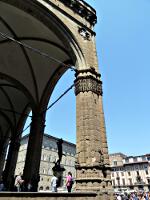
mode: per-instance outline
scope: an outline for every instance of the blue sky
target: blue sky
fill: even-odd
[[[98,18],[98,22],[95,28],[100,72],[102,76],[103,86],[103,98],[106,129],[108,141],[109,153],[120,152],[129,155],[140,155],[150,153],[149,145],[150,135],[150,91],[149,93],[150,80],[149,76],[150,72],[150,6],[150,0],[88,0],[87,2],[95,8],[96,8]],[[75,143],[76,139],[76,112],[74,91],[72,90],[56,104],[53,108],[48,111],[47,115],[45,132],[54,136],[62,138],[71,142]],[[74,82],[74,73],[69,70],[61,79],[56,87],[51,100],[51,103],[68,88]]]

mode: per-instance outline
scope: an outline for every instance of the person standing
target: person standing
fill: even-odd
[[[70,172],[68,172],[68,174],[66,178],[66,185],[68,192],[71,192],[72,187],[73,183],[72,173]]]
[[[3,178],[1,176],[0,185],[0,192],[5,190],[4,183],[3,182]]]
[[[24,180],[22,178],[22,173],[18,173],[20,174],[16,176],[15,181],[15,187],[17,188],[17,192],[21,192],[21,187],[24,182]]]
[[[54,173],[52,178],[51,181],[51,186],[52,192],[57,192],[57,184],[58,178],[57,178],[55,173]]]

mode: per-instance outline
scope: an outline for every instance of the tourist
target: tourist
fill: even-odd
[[[5,191],[5,189],[4,184],[2,179],[1,177],[0,184],[0,191]]]
[[[122,200],[121,195],[117,193],[116,196],[116,200]]]
[[[21,188],[23,183],[24,183],[24,180],[22,178],[22,173],[18,173],[20,174],[16,176],[15,180],[15,184],[14,184],[17,190],[17,192],[21,192]]]
[[[68,172],[68,174],[66,178],[66,185],[68,192],[72,192],[71,191],[73,185],[73,182],[72,173],[70,172]]]
[[[32,185],[30,180],[27,185],[27,191],[30,192],[32,191]]]
[[[51,181],[51,188],[52,192],[57,192],[57,186],[58,178],[57,178],[55,173],[54,173],[52,178]]]

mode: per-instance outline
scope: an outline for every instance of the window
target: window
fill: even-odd
[[[132,185],[132,180],[133,179],[129,178],[129,185]]]
[[[113,161],[113,165],[116,166],[117,166],[117,161]]]
[[[135,169],[138,169],[138,166],[135,166]]]
[[[150,161],[150,157],[147,157],[147,160]]]
[[[114,173],[112,173],[112,177],[114,177]]]
[[[146,175],[148,175],[148,170],[145,170]]]
[[[51,162],[51,156],[49,155],[48,161]]]
[[[117,180],[118,186],[120,186],[120,179]]]
[[[132,173],[128,172],[128,175],[131,176],[131,174]]]
[[[136,172],[139,177],[139,171],[136,171]]]
[[[122,184],[125,185],[125,179],[122,179]]]
[[[115,186],[115,180],[112,180],[112,185]]]
[[[46,190],[49,190],[49,186],[48,187],[47,185]]]
[[[42,185],[39,189],[39,190],[43,190],[43,186]]]
[[[150,178],[147,179],[148,184],[150,184]]]
[[[121,175],[124,176],[124,172],[121,172]]]

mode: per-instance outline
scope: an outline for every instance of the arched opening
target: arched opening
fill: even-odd
[[[49,190],[50,189],[48,185],[46,188],[46,190]]]
[[[43,191],[43,186],[40,186],[39,189],[39,191]]]
[[[77,146],[78,150],[77,155],[78,177],[77,189],[86,190],[89,186],[90,190],[97,189],[102,181],[102,173],[101,165],[104,165],[104,159],[107,163],[108,158],[107,153],[107,147],[103,115],[102,100],[102,93],[100,75],[97,71],[97,62],[93,35],[91,28],[93,24],[88,21],[89,24],[87,28],[90,34],[82,39],[75,36],[77,33],[83,36],[79,31],[78,25],[82,26],[82,23],[76,24],[78,20],[74,19],[73,22],[75,29],[71,30],[73,26],[65,25],[65,20],[60,18],[63,17],[53,10],[57,7],[50,2],[41,1],[15,0],[2,0],[0,3],[0,25],[1,29],[0,36],[0,48],[1,52],[0,57],[1,62],[0,67],[0,71],[6,81],[8,76],[15,80],[15,87],[22,87],[22,92],[26,95],[28,104],[24,108],[32,108],[32,117],[26,157],[23,175],[26,184],[31,182],[32,187],[32,191],[37,191],[38,185],[40,178],[39,173],[39,169],[41,157],[41,152],[45,123],[46,114],[48,109],[48,103],[51,98],[56,85],[65,72],[73,65],[76,72],[75,89],[75,93],[77,97]],[[63,155],[62,148],[62,140],[58,139],[52,148],[58,151],[58,155],[59,159],[56,160],[53,170],[59,167]],[[95,15],[88,7],[87,20]],[[12,144],[12,153],[15,146],[18,152],[18,144]],[[90,56],[87,50],[88,46],[93,50]],[[72,162],[71,159],[65,161],[69,166]],[[19,121],[19,129],[25,120]],[[96,178],[91,180],[90,174],[93,174]],[[82,7],[84,2],[78,2]],[[88,39],[91,33],[91,41]],[[83,48],[80,48],[80,44],[80,40]],[[70,149],[66,143],[66,149]],[[103,136],[98,137],[102,132]],[[89,11],[92,14],[89,17]],[[96,175],[99,174],[98,180]],[[22,103],[24,99],[19,101]],[[56,158],[55,154],[52,158]],[[20,108],[23,109],[23,104]],[[66,15],[70,21],[69,16]],[[15,105],[17,106],[17,100]],[[109,181],[106,183],[109,185]]]

